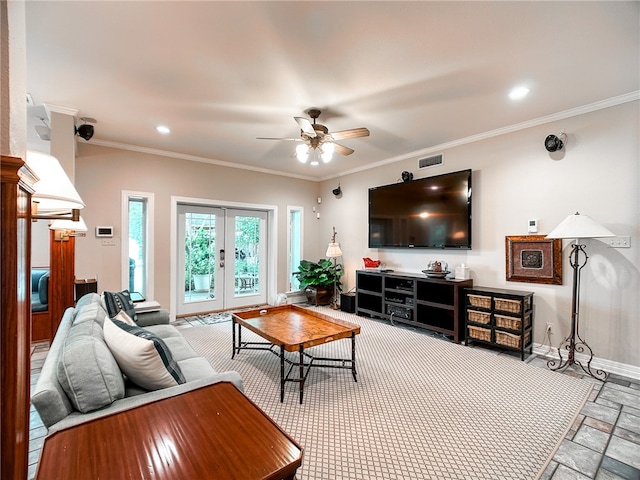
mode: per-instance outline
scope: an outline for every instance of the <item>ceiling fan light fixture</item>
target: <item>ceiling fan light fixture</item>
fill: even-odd
[[[298,160],[302,163],[306,163],[308,159],[309,155],[309,148],[307,145],[303,144],[299,144],[296,148],[296,156]]]
[[[321,157],[324,163],[327,163],[331,161],[335,150],[335,144],[330,142],[329,142],[322,144],[321,151]]]

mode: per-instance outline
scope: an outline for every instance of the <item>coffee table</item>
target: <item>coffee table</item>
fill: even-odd
[[[268,350],[280,357],[280,402],[284,401],[284,391],[286,382],[295,382],[299,384],[300,403],[303,403],[304,384],[311,367],[322,367],[351,369],[353,380],[357,382],[355,343],[356,335],[360,333],[360,326],[347,322],[295,305],[284,305],[274,307],[237,312],[232,315],[232,336],[233,346],[232,359],[241,349]],[[351,358],[321,358],[310,355],[305,349],[344,338],[351,338]],[[242,326],[263,338],[268,342],[242,342]],[[285,352],[298,352],[299,356],[297,361],[285,356]],[[299,370],[298,376],[292,376],[296,366]],[[285,374],[285,364],[290,366]]]
[[[303,449],[270,418],[231,383],[221,382],[73,426],[52,434],[45,439],[41,457],[37,469],[37,480],[92,479],[143,479],[166,480],[204,479],[294,480],[297,469],[302,465]]]

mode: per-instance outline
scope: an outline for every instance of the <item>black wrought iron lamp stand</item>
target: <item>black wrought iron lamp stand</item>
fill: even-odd
[[[594,355],[591,348],[579,334],[579,309],[580,277],[581,271],[587,263],[588,257],[585,250],[585,245],[580,244],[576,241],[572,246],[572,250],[570,254],[570,264],[573,270],[572,304],[571,329],[569,334],[558,347],[558,351],[559,359],[552,359],[547,362],[547,366],[552,370],[561,370],[573,364],[577,365],[587,374],[596,379],[604,381],[608,378],[608,373],[600,369],[592,369],[591,364]],[[588,355],[588,360],[582,361],[576,358],[576,353],[581,354]],[[584,256],[584,260],[580,264],[580,256],[581,252]],[[562,355],[566,350],[566,358]]]

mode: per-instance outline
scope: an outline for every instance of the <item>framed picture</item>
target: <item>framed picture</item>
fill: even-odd
[[[562,239],[547,239],[542,235],[529,235],[527,236],[505,236],[506,260],[506,280],[511,281],[562,285]]]

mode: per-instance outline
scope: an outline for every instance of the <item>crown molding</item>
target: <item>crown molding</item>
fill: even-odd
[[[314,177],[300,175],[257,167],[253,166],[240,164],[191,155],[157,149],[97,139],[92,139],[90,143],[95,145],[154,155],[210,164],[231,168],[246,170],[268,174],[288,177],[318,182],[318,178]]]
[[[569,118],[627,103],[640,100],[640,90],[610,98],[571,109],[500,128],[448,142],[398,156],[346,171],[340,174],[322,178],[323,181],[368,170],[374,168],[402,161],[418,158],[436,153],[440,153],[444,150],[476,142],[510,133]]]
[[[344,171],[337,174],[319,178],[235,163],[157,149],[95,139],[90,142],[97,145],[142,153],[174,158],[251,171],[318,182],[329,180],[365,171],[382,166],[407,160],[414,159],[436,153],[440,153],[445,150],[546,124],[627,103],[640,100],[640,90],[606,99],[523,122],[507,126],[422,149],[356,168]],[[66,113],[78,110],[55,106],[48,106],[66,110],[51,110]]]
[[[47,112],[48,117],[50,118],[50,113],[52,112],[69,115],[74,117],[78,114],[79,110],[75,108],[56,105],[47,103],[43,103]]]

